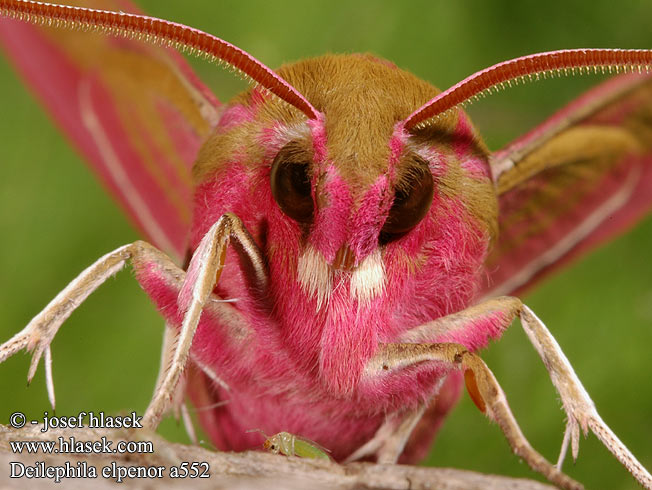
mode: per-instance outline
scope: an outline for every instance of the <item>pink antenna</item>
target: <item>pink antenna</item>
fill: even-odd
[[[511,82],[529,81],[543,77],[569,74],[584,73],[584,69],[603,72],[638,71],[649,71],[652,67],[652,50],[588,49],[571,49],[534,54],[503,62],[473,74],[435,97],[411,114],[403,123],[406,130],[422,125],[428,120],[460,105],[464,105],[486,94],[511,86]]]
[[[87,8],[49,4],[28,0],[0,0],[0,15],[32,23],[49,25],[73,29],[91,29],[98,32],[118,36],[140,39],[147,42],[170,46],[192,55],[203,56],[213,62],[225,63],[241,72],[245,77],[254,81],[284,101],[298,109],[310,119],[317,119],[319,113],[296,89],[266,66],[249,54],[224,40],[196,29],[184,25],[147,16],[98,10]]]

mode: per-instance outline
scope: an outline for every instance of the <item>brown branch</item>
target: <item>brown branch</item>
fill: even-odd
[[[86,468],[86,475],[94,467],[98,476],[91,480],[87,478],[65,478],[61,488],[71,489],[92,486],[94,490],[115,487],[114,480],[101,476],[102,468],[114,464],[120,468],[162,466],[165,478],[125,478],[122,488],[167,488],[192,485],[192,489],[208,489],[237,488],[241,490],[264,488],[311,489],[427,489],[458,490],[466,489],[503,490],[548,490],[553,487],[530,480],[518,479],[454,469],[359,463],[340,465],[332,462],[288,457],[253,451],[239,453],[216,452],[200,447],[171,443],[156,434],[141,430],[95,429],[82,428],[61,430],[52,429],[45,433],[40,432],[40,426],[27,426],[18,430],[0,424],[0,488],[52,488],[52,478],[11,478],[11,462],[18,462],[28,468],[35,468],[42,472],[45,467],[65,467],[67,461],[72,469]],[[58,441],[60,436],[67,441],[101,441],[103,436],[116,447],[117,441],[152,441],[154,453],[127,454],[65,455],[28,454],[25,449],[21,454],[13,451],[9,441]],[[206,462],[210,467],[210,478],[169,478],[170,468],[180,466],[182,462]],[[13,464],[14,474],[21,469],[20,465]]]

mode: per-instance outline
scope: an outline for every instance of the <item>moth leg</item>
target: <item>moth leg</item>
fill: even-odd
[[[571,432],[572,432],[570,424],[567,424],[565,430],[561,448],[556,467],[561,470],[564,461],[566,456],[571,437]]]
[[[403,451],[414,428],[422,416],[428,404],[421,404],[416,408],[406,412],[389,414],[384,422],[375,433],[375,436],[351,454],[343,463],[347,463],[361,459],[368,456],[376,455],[377,462],[383,464],[395,464]]]
[[[457,313],[436,320],[410,330],[401,336],[400,340],[406,342],[427,342],[436,339],[461,339],[467,337],[483,322],[493,322],[505,328],[518,316],[525,332],[541,358],[559,395],[568,418],[567,425],[558,465],[560,467],[569,442],[571,446],[573,457],[577,458],[579,447],[579,431],[581,427],[585,434],[590,428],[612,453],[645,488],[652,489],[652,476],[632,454],[600,417],[593,402],[586,391],[559,345],[543,323],[532,311],[517,298],[511,297],[499,297],[482,303]]]
[[[172,361],[173,355],[176,348],[176,330],[173,326],[166,322],[164,331],[159,369],[155,386],[154,393],[156,393],[163,382],[168,366]],[[175,417],[178,418],[180,406],[182,405],[183,399],[183,393],[177,389],[174,396],[171,400],[171,404]],[[183,384],[181,381],[179,385]]]
[[[231,239],[240,256],[252,286],[260,292],[265,292],[268,279],[266,265],[262,254],[238,217],[228,212],[220,218],[203,237],[192,258],[180,292],[178,301],[180,309],[184,314],[183,322],[176,341],[176,346],[168,367],[157,387],[143,418],[144,425],[155,428],[174,397],[175,391],[187,363],[193,338],[196,331],[203,308],[219,280],[225,260],[227,247]]]
[[[214,225],[201,242],[190,266],[188,275],[174,264],[165,254],[146,242],[138,241],[121,247],[103,256],[83,271],[56,296],[26,327],[0,346],[0,363],[21,350],[34,351],[28,374],[28,381],[32,380],[41,357],[45,355],[46,380],[49,398],[54,409],[55,403],[54,389],[52,381],[50,344],[63,323],[82,302],[104,282],[123,268],[129,259],[136,271],[154,270],[169,287],[180,291],[179,302],[185,315],[181,331],[173,349],[169,340],[164,347],[164,353],[171,349],[172,355],[164,354],[163,373],[159,377],[154,397],[144,417],[144,422],[151,428],[155,428],[162,414],[170,404],[187,359],[190,345],[201,311],[219,276],[225,253],[225,248],[230,238],[234,238],[234,246],[246,263],[245,273],[252,287],[264,292],[267,279],[266,266],[258,249],[238,218],[232,215],[225,215]],[[248,326],[235,309],[214,297],[218,302],[211,302],[207,307],[212,314],[222,319],[226,328],[247,336]],[[217,383],[226,385],[211,369],[198,363],[199,367]]]
[[[533,448],[523,434],[510,409],[503,391],[493,374],[479,356],[470,352],[463,345],[451,343],[419,344],[406,343],[402,344],[380,344],[377,353],[366,365],[364,375],[371,377],[382,377],[425,363],[438,363],[460,369],[464,371],[467,388],[472,398],[480,410],[491,420],[495,421],[502,430],[514,452],[528,463],[531,468],[540,473],[553,483],[565,489],[582,489],[582,485],[561,472]]]
[[[61,325],[80,304],[107,279],[121,270],[126,262],[136,251],[140,247],[147,244],[143,242],[133,242],[135,243],[123,246],[103,256],[86,269],[65,288],[38,314],[30,321],[26,327],[0,346],[0,363],[19,351],[23,349],[33,353],[27,377],[29,383],[32,380],[41,357],[45,355],[46,382],[49,400],[53,408],[55,407],[55,397],[52,376],[52,361],[50,349],[50,345]]]
[[[143,263],[148,261],[156,263],[158,267],[164,267],[169,274],[173,268],[177,276],[184,275],[183,271],[175,267],[167,256],[151,245],[142,241],[137,241],[131,244],[125,245],[103,256],[83,271],[60,292],[43,310],[32,319],[26,327],[0,346],[0,363],[23,349],[33,353],[27,378],[28,382],[32,380],[41,357],[45,357],[46,382],[48,394],[52,407],[55,408],[55,398],[52,377],[52,362],[50,344],[63,323],[82,302],[110,277],[121,271],[128,260],[137,263],[140,259]]]
[[[579,447],[579,427],[586,434],[589,428],[638,481],[643,486],[648,489],[652,489],[652,476],[642,465],[602,419],[598,413],[593,402],[586,391],[559,345],[543,323],[526,305],[522,305],[520,317],[523,328],[542,359],[561,398],[563,405],[568,417],[566,430],[569,434],[573,459],[577,458]],[[565,435],[558,464],[560,466],[568,443]]]
[[[173,396],[170,401],[170,406],[174,416],[177,420],[182,419],[187,434],[192,443],[197,444],[197,439],[193,424],[184,401],[184,397],[186,382],[186,378],[184,374],[179,382]],[[176,347],[176,330],[174,326],[166,322],[164,331],[159,369],[155,386],[154,393],[156,393],[163,381],[167,368],[170,364]]]

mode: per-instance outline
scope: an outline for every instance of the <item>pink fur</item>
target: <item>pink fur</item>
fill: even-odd
[[[461,161],[461,165],[470,175],[481,179],[490,177],[490,168],[486,160],[473,154],[469,151],[476,137],[473,133],[472,127],[468,118],[464,113],[460,113],[457,126],[452,144],[453,149],[457,158]]]
[[[311,131],[313,143],[313,148],[315,159],[315,163],[320,164],[326,160],[327,152],[327,141],[324,123],[324,118],[322,114],[319,119],[308,121],[308,125]]]
[[[259,87],[255,87],[255,88],[251,90],[250,95],[249,105],[253,113],[256,113],[264,104],[268,100],[270,96],[265,89]]]
[[[467,171],[469,175],[479,180],[486,179],[490,178],[490,168],[485,159],[478,157],[474,156],[470,156],[462,161],[461,166]]]
[[[192,357],[211,368],[228,383],[230,390],[208,382],[201,373],[193,380],[205,385],[191,388],[203,423],[214,443],[222,449],[246,449],[260,444],[260,435],[246,432],[254,427],[270,433],[289,431],[322,443],[340,460],[369,439],[388,415],[435,399],[407,446],[401,462],[420,460],[461,390],[461,374],[446,365],[426,362],[389,374],[364,377],[363,370],[381,342],[396,342],[406,330],[468,307],[478,288],[488,247],[487,225],[471,213],[463,190],[437,187],[450,170],[461,170],[466,184],[489,181],[491,172],[485,157],[474,150],[476,135],[468,117],[461,113],[448,149],[434,144],[416,149],[427,161],[437,188],[428,215],[408,233],[379,248],[378,236],[389,211],[398,166],[410,138],[399,122],[388,140],[389,154],[386,165],[367,188],[345,179],[336,162],[329,160],[329,143],[324,114],[306,124],[312,138],[314,219],[309,226],[296,223],[281,212],[270,193],[270,162],[291,133],[285,123],[260,123],[273,96],[263,89],[253,88],[246,103],[227,106],[216,128],[217,135],[249,125],[253,134],[221,156],[217,171],[195,189],[191,247],[195,252],[207,230],[227,211],[238,215],[266,257],[270,283],[267,291],[253,291],[238,254],[229,247],[225,267],[214,293],[237,301],[234,305],[209,301],[203,312],[193,344]],[[132,217],[156,244],[181,257],[186,250],[191,179],[188,172],[205,135],[167,99],[140,100],[139,111],[130,113],[120,106],[120,91],[101,68],[92,70],[35,27],[8,20],[1,34],[11,56],[58,121]],[[552,183],[545,173],[501,195],[502,219],[514,221],[505,230],[499,262],[491,278],[497,286],[574,231],[581,222],[610,197],[625,189],[633,175],[638,180],[618,210],[556,263],[556,267],[627,227],[649,209],[652,192],[652,164],[648,156],[627,155],[598,181],[575,185],[564,201],[566,209],[552,211],[542,206],[519,221],[536,192]],[[385,276],[383,288],[368,300],[354,297],[350,272],[330,269],[330,294],[323,304],[297,279],[297,266],[309,243],[330,263],[345,244],[353,250],[357,264],[379,249]],[[622,97],[623,90],[637,78],[629,74],[602,85],[496,156],[518,152],[593,106],[583,124],[617,127],[625,125],[641,103],[636,97]],[[181,325],[201,263],[191,262],[183,287],[158,265],[136,260],[136,277],[172,326]],[[501,335],[509,318],[499,312],[489,312],[432,338],[429,342],[458,342],[475,351]],[[215,108],[220,105],[192,73],[181,57],[168,52],[170,69]],[[108,42],[137,55],[150,50],[141,43],[111,38]],[[350,56],[358,65],[370,60],[396,70],[395,64],[370,56]],[[619,103],[595,111],[597,105],[617,94]],[[114,160],[127,178],[118,180],[108,162]],[[544,266],[523,285],[530,285],[550,268]],[[348,105],[347,79],[338,97]],[[131,198],[139,195],[147,210],[146,214]],[[228,402],[224,406],[201,411],[216,401]],[[93,126],[83,119],[90,114],[97,120]],[[350,155],[355,158],[358,147],[351,144]],[[263,157],[252,163],[252,152]],[[320,80],[297,80],[309,85]]]
[[[388,180],[385,175],[381,175],[369,190],[362,198],[358,211],[351,218],[351,229],[349,241],[351,249],[355,254],[357,259],[360,260],[364,258],[376,249],[378,245],[378,235],[387,217],[391,204],[388,187]]]
[[[335,396],[346,396],[352,394],[360,378],[366,360],[372,356],[377,345],[378,320],[382,320],[382,314],[373,308],[368,311],[363,311],[369,309],[355,304],[351,304],[348,288],[343,277],[337,279],[345,284],[334,291],[322,329],[320,347],[319,372],[325,389]],[[348,359],[347,363],[341,360]]]
[[[311,244],[330,262],[334,259],[336,253],[345,243],[347,236],[348,220],[353,202],[350,191],[347,185],[339,175],[335,166],[328,165],[319,180],[324,183],[320,186],[320,192],[324,197],[324,206],[318,209],[310,239]]]
[[[456,157],[461,160],[468,153],[474,138],[469,119],[462,113],[460,112],[457,125],[452,143],[452,147]]]
[[[228,107],[221,116],[217,129],[223,131],[227,131],[242,124],[253,120],[253,114],[250,108],[239,104],[235,104]]]
[[[224,298],[237,298],[237,303],[209,305],[203,314],[193,345],[193,354],[229,384],[229,391],[213,385],[194,397],[202,403],[224,400],[229,402],[202,417],[207,431],[219,448],[241,450],[259,445],[259,437],[245,431],[256,428],[271,434],[286,431],[302,435],[330,449],[337,460],[345,457],[371,437],[389,413],[423,404],[436,394],[442,377],[453,376],[444,385],[438,412],[429,415],[432,424],[419,432],[411,444],[412,458],[422,452],[460,392],[460,378],[446,365],[426,363],[385,376],[363,377],[363,369],[381,342],[394,342],[405,330],[465,308],[472,299],[487,251],[488,236],[466,209],[463,198],[436,192],[428,215],[410,232],[383,247],[382,256],[385,273],[384,288],[367,302],[352,297],[350,272],[331,270],[331,293],[322,306],[300,282],[297,273],[298,261],[309,243],[330,263],[341,246],[349,245],[359,262],[378,248],[378,236],[391,205],[391,175],[402,154],[405,137],[398,128],[388,142],[390,151],[387,168],[366,190],[351,186],[328,159],[328,142],[322,121],[309,122],[313,142],[315,169],[312,185],[319,204],[309,231],[284,215],[272,197],[269,180],[269,161],[257,167],[245,164],[246,152],[235,151],[215,175],[196,188],[192,246],[194,250],[208,229],[227,211],[237,214],[267,257],[270,284],[263,298],[253,295],[235,250],[228,248],[225,266],[215,292]],[[172,324],[179,325],[189,297],[187,288],[180,294],[153,265],[141,267],[137,274],[140,282]],[[482,319],[432,341],[457,341],[475,350],[502,333],[500,317]],[[435,181],[445,174],[447,168],[470,158],[461,142],[468,136],[465,132],[459,139],[457,154],[426,150]],[[260,128],[256,136],[277,147],[284,144],[284,127]],[[245,333],[234,334],[233,328],[220,319],[227,309],[243,321]],[[234,128],[242,109],[227,109],[232,120],[219,128]],[[197,264],[191,264],[186,285],[193,282]],[[250,124],[248,117],[238,122]]]

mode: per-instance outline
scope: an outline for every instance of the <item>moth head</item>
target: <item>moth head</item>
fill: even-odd
[[[277,73],[308,99],[320,116],[310,120],[302,113],[256,88],[236,98],[226,109],[213,137],[204,145],[193,172],[197,185],[194,242],[227,210],[239,215],[266,253],[271,268],[278,268],[279,277],[298,280],[308,295],[323,299],[339,281],[345,281],[357,300],[368,301],[383,293],[390,279],[408,271],[412,274],[422,273],[441,252],[440,263],[455,263],[455,250],[464,251],[460,243],[483,242],[477,250],[484,250],[495,228],[496,204],[488,168],[487,151],[464,114],[460,112],[429,126],[407,131],[401,123],[411,112],[438,93],[437,89],[387,62],[368,56],[328,56],[284,66]],[[460,260],[469,260],[465,253],[457,253]]]

